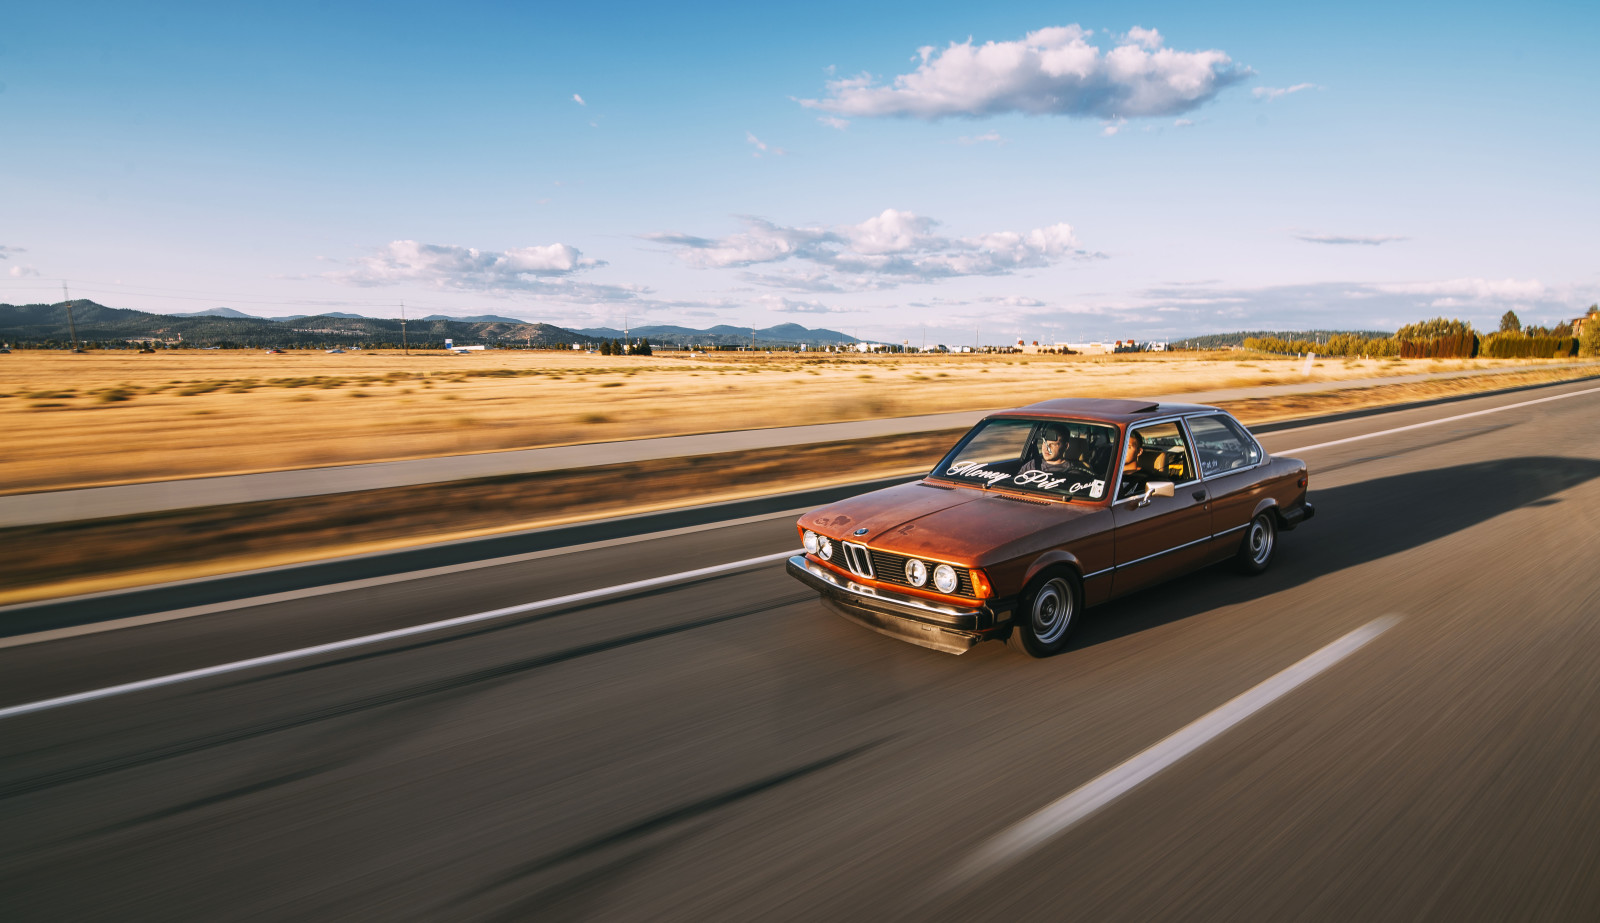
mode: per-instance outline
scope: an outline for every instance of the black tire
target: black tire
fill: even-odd
[[[1013,616],[1013,627],[1007,643],[1015,650],[1035,658],[1052,656],[1065,648],[1072,631],[1080,619],[1083,608],[1083,592],[1077,575],[1068,569],[1047,572],[1031,586]]]
[[[1236,556],[1236,566],[1239,571],[1247,575],[1255,575],[1265,572],[1269,567],[1276,548],[1277,524],[1273,511],[1267,510],[1257,515],[1248,526]]]

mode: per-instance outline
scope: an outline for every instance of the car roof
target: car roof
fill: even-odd
[[[1141,399],[1063,398],[1057,398],[990,415],[991,417],[1018,416],[1071,419],[1090,419],[1117,424],[1137,423],[1160,416],[1206,412],[1215,412],[1219,409],[1206,405],[1175,403],[1166,403]]]

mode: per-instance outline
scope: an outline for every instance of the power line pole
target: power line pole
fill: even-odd
[[[408,339],[406,329],[406,317],[403,299],[400,304],[402,316],[401,320],[402,326],[402,334],[404,355],[409,356]]]
[[[63,299],[67,312],[69,323],[69,329],[72,341],[72,352],[77,353],[82,351],[79,347],[75,327],[67,283],[64,279],[62,283],[63,289]]]

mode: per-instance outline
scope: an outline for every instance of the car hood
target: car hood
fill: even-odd
[[[1106,511],[1100,506],[1025,499],[1002,492],[960,487],[948,488],[923,481],[867,493],[814,511],[801,518],[800,525],[832,537],[861,542],[875,548],[934,559],[981,565],[984,561],[1011,557],[1037,541],[1054,546],[1067,538],[1081,520]]]

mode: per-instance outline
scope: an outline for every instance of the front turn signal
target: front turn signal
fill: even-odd
[[[993,590],[989,580],[982,570],[974,568],[970,571],[975,594],[979,599],[986,599],[993,596]]]

